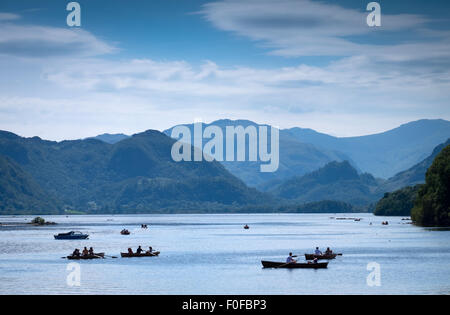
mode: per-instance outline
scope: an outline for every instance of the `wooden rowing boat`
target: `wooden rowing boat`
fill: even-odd
[[[290,268],[294,269],[297,268],[301,268],[318,269],[327,268],[328,264],[328,262],[322,263],[287,263],[279,262],[265,261],[261,261],[262,264],[264,268]]]
[[[73,256],[71,255],[66,257],[67,259],[72,260],[84,260],[95,259],[104,258],[105,253],[94,253],[94,255],[87,255]]]
[[[334,259],[339,255],[343,255],[341,254],[324,254],[320,255],[310,254],[305,254],[305,259],[308,260],[314,260],[316,257],[319,260],[329,260]]]
[[[157,256],[161,253],[158,251],[154,251],[156,252],[149,253],[145,252],[147,253],[136,254],[138,253],[129,254],[131,253],[121,253],[121,257],[129,257],[127,258],[134,257],[150,257]]]

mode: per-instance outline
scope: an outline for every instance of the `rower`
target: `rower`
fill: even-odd
[[[81,256],[80,255],[80,253],[79,248],[78,250],[77,248],[73,251],[72,256],[77,257]]]
[[[139,254],[141,254],[143,250],[142,249],[140,245],[137,249],[136,253]]]
[[[328,247],[327,248],[325,252],[326,255],[331,255],[333,253],[331,249]]]
[[[316,255],[322,255],[322,253],[319,249],[319,247],[316,247],[315,254]]]
[[[94,255],[94,251],[92,247],[90,247],[89,251],[89,255]]]
[[[131,248],[128,248],[128,254],[133,255],[134,254]]]
[[[152,253],[153,252],[153,248],[150,246],[148,251],[146,252],[148,253]]]
[[[287,256],[286,263],[290,264],[288,263],[296,263],[296,260],[293,258],[292,253],[293,252],[290,252],[288,258]]]
[[[89,254],[89,252],[87,248],[88,247],[84,247],[83,251],[82,252],[83,257],[84,256],[88,256]]]

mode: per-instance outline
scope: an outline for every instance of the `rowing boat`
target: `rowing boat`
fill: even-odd
[[[305,259],[308,260],[313,260],[317,258],[319,260],[327,260],[334,259],[339,255],[343,255],[341,254],[324,254],[320,255],[310,254],[305,254]]]
[[[322,263],[289,263],[277,262],[265,261],[261,261],[262,264],[264,268],[293,268],[291,269],[297,268],[301,268],[318,269],[327,268],[328,264],[328,262]]]
[[[94,253],[94,255],[85,255],[75,256],[71,255],[66,257],[67,259],[72,260],[82,260],[95,259],[104,258],[105,253]]]
[[[157,256],[161,253],[158,251],[154,251],[156,252],[148,253],[139,253],[141,254],[135,253],[131,254],[129,253],[121,253],[121,257],[150,257]]]

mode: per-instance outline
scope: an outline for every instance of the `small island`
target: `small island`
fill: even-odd
[[[37,226],[50,225],[55,225],[58,223],[47,221],[45,221],[45,219],[41,217],[35,217],[29,224]]]

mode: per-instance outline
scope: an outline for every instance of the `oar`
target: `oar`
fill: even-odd
[[[106,258],[104,256],[96,255],[95,254],[91,256],[104,259]]]
[[[116,256],[104,255],[104,256],[112,258],[119,258]]]

